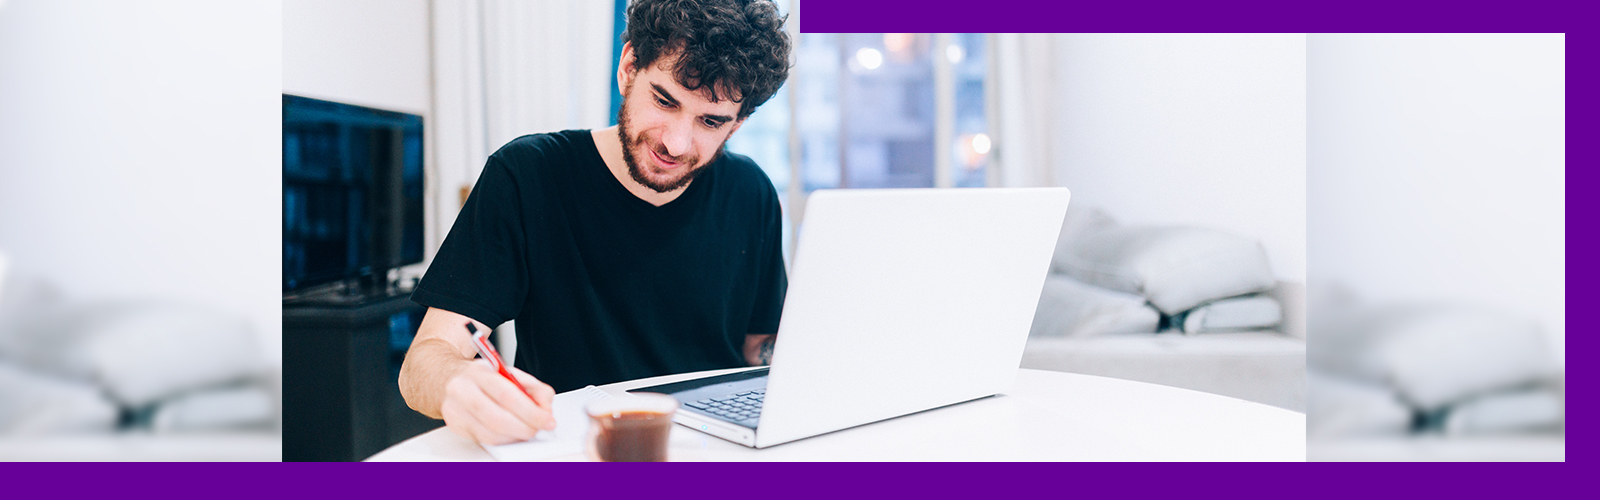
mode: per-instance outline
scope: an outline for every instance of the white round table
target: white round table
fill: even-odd
[[[1072,373],[1021,369],[1014,388],[1008,393],[827,434],[759,450],[738,445],[675,424],[671,438],[671,459],[678,461],[1302,461],[1306,459],[1305,414],[1228,397],[1160,385]],[[395,445],[367,459],[371,461],[489,461],[495,459],[484,448],[446,428],[438,428]],[[609,394],[737,369],[662,376],[601,386]],[[571,454],[554,460],[583,460],[580,454]]]

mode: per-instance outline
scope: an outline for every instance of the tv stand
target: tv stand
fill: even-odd
[[[284,398],[284,461],[359,461],[400,441],[443,424],[408,408],[398,389],[398,371],[406,351],[426,309],[403,294],[390,293],[385,295],[358,295],[347,302],[300,302],[283,306]],[[335,292],[332,297],[346,297]]]
[[[362,278],[356,278],[299,293],[284,296],[282,306],[286,308],[302,306],[313,307],[338,307],[342,308],[357,307],[398,298],[408,297],[413,290],[410,286],[403,287],[396,283],[392,283],[385,280],[374,283]]]

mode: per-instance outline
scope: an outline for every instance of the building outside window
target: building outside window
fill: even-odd
[[[728,142],[728,150],[749,156],[763,167],[782,196],[785,215],[786,256],[791,256],[795,238],[793,228],[801,225],[804,198],[816,189],[971,187],[985,187],[994,140],[989,134],[986,85],[989,71],[986,34],[921,34],[904,33],[796,34],[795,65],[784,88],[756,112]]]

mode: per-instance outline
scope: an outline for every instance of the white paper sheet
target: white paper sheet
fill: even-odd
[[[527,461],[546,460],[559,457],[581,455],[583,451],[583,442],[587,432],[589,420],[583,411],[587,402],[612,397],[603,390],[591,385],[584,388],[556,395],[553,402],[553,413],[558,426],[555,431],[541,431],[533,440],[498,446],[485,446],[486,450],[499,461]]]

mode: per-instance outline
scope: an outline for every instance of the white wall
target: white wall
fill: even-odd
[[[1306,37],[1299,34],[1087,34],[1057,36],[1055,50],[1057,90],[1053,97],[1059,117],[1051,150],[1054,157],[1053,183],[1073,189],[1074,203],[1100,207],[1124,223],[1202,225],[1261,239],[1279,279],[1306,280]]]
[[[283,3],[282,16],[283,92],[397,111],[426,115],[431,109],[429,27],[429,2],[425,0],[288,0]]]
[[[1311,162],[1308,193],[1313,281],[1341,281],[1366,298],[1377,300],[1458,300],[1519,312],[1542,320],[1564,364],[1565,347],[1565,35],[1477,34],[1473,35],[1312,35],[1309,45]]]
[[[0,7],[0,251],[11,253],[12,272],[46,278],[74,299],[145,297],[205,304],[248,316],[260,335],[264,355],[281,364],[280,237],[280,6],[275,2],[135,1],[10,1]]]

